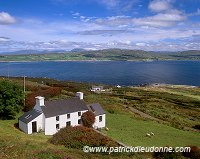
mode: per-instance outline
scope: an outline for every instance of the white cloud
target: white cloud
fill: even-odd
[[[102,4],[107,6],[108,8],[112,8],[117,6],[118,5],[120,1],[118,0],[99,0],[101,1],[98,0],[98,2]]]
[[[8,13],[4,12],[0,12],[0,24],[4,24],[4,25],[8,24],[12,24],[16,23],[16,19],[13,17]]]
[[[6,37],[0,37],[0,42],[5,42],[10,41],[10,38]]]
[[[180,22],[184,21],[188,18],[179,11],[177,10],[170,10],[170,11],[163,13],[159,13],[153,16],[142,18],[137,18],[133,19],[133,22],[137,25],[151,26],[158,27],[167,27],[175,25]]]
[[[187,18],[188,17],[181,12],[175,9],[172,9],[166,12],[160,13],[159,13],[155,15],[142,18],[134,18],[127,16],[115,16],[111,17],[101,18],[95,20],[95,23],[99,25],[120,26],[128,25],[130,26],[134,26],[139,25],[144,26],[163,27],[167,27],[176,25],[181,22],[185,21]]]
[[[171,7],[170,3],[166,0],[154,0],[150,2],[148,8],[149,6],[149,9],[155,12],[159,12],[169,10]]]
[[[76,12],[71,14],[74,16],[79,16],[81,14],[78,12]]]
[[[141,46],[146,46],[146,43],[137,43],[134,45]]]
[[[139,2],[140,4],[140,0],[94,0],[98,2],[97,3],[104,5],[107,9],[114,11],[118,13],[122,13],[133,10],[135,6],[136,8],[138,5]]]

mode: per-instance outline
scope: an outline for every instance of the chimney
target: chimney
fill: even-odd
[[[36,105],[39,106],[44,106],[44,97],[38,96],[34,98],[36,99]]]
[[[83,101],[83,93],[81,92],[77,92],[76,95],[76,97],[79,97],[81,101],[82,99]]]

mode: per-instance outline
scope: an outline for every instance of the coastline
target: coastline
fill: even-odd
[[[148,62],[163,61],[200,61],[199,59],[159,59],[157,60],[31,60],[33,61],[27,60],[28,61],[23,60],[15,61],[17,60],[7,61],[0,61],[1,63],[14,62],[12,63],[17,62],[108,62],[112,61],[115,62],[120,61],[124,62],[122,61],[127,62]]]

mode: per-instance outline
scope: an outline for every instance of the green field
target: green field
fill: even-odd
[[[125,114],[113,114],[107,113],[107,126],[109,129],[109,131],[104,131],[107,135],[119,141],[124,143],[129,146],[171,146],[175,147],[176,146],[180,146],[195,145],[200,147],[200,136],[198,132],[193,132],[185,131],[181,130],[152,121],[148,121],[134,119],[131,115]],[[147,137],[146,134],[151,132],[153,132],[155,135],[151,137]]]

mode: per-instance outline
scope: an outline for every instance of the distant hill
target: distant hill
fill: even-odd
[[[80,61],[89,60],[93,61],[98,60],[104,60],[123,61],[142,61],[163,60],[200,60],[200,51],[198,50],[193,50],[174,52],[163,52],[161,53],[153,51],[136,50],[120,49],[108,49],[91,51],[87,51],[83,49],[79,48],[77,48],[70,51],[61,50],[51,51],[44,51],[28,50],[30,51],[24,50],[20,51],[9,54],[0,54],[0,61],[43,61],[64,60],[73,60]]]
[[[20,55],[35,54],[40,54],[55,53],[64,53],[68,51],[64,50],[52,50],[54,51],[46,50],[19,50],[21,51],[6,52],[4,52],[0,53],[0,55]]]
[[[73,49],[69,52],[83,52],[87,50],[80,48],[79,48],[75,48]]]

